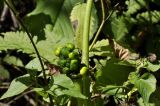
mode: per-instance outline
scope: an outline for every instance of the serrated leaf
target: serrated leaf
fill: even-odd
[[[24,32],[20,32],[16,31],[18,32],[11,32],[1,33],[5,36],[4,37],[0,36],[0,50],[15,49],[19,49],[17,50],[21,51],[25,53],[29,53],[28,54],[34,53],[34,50],[26,33]],[[37,41],[35,40],[34,40],[35,42]],[[35,39],[34,37],[33,39]]]
[[[150,11],[150,15],[148,11],[144,12],[141,13],[136,16],[137,22],[141,23],[139,22],[144,23],[151,21],[154,25],[154,23],[158,23],[160,20],[160,11],[154,10],[155,11]],[[150,18],[149,19],[149,17],[150,17]],[[150,21],[150,19],[151,19],[151,20]]]
[[[142,8],[146,6],[145,0],[127,0],[126,3],[126,4],[128,8],[126,12],[126,15],[131,15],[135,13]]]
[[[32,83],[32,82],[29,75],[27,74],[28,75],[24,75],[16,78],[11,82],[10,86],[6,92],[1,96],[0,100],[10,97],[17,95],[23,92],[27,89],[29,88],[29,87]]]
[[[86,10],[86,3],[81,3],[83,4],[79,4],[74,7],[71,13],[70,20],[71,18],[72,25],[74,29],[76,37],[76,38],[77,45],[80,49],[82,44],[81,40],[82,41],[83,30],[84,22],[84,18]],[[90,33],[89,31],[90,39],[91,39],[93,35],[96,31],[98,27],[98,23],[97,12],[94,6],[93,5],[91,13],[90,26]]]
[[[144,73],[146,74],[142,75],[141,79],[137,80],[135,83],[135,88],[136,86],[143,99],[145,105],[147,106],[149,102],[149,98],[152,93],[156,90],[156,79],[153,75],[149,73]]]

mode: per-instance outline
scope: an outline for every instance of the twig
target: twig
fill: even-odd
[[[16,17],[17,20],[20,24],[27,34],[31,42],[31,44],[32,44],[36,54],[39,60],[42,70],[44,79],[46,84],[47,84],[47,80],[44,67],[43,63],[38,50],[35,44],[34,43],[33,39],[31,38],[33,37],[29,32],[23,23],[20,17],[19,16],[18,12],[16,10],[12,4],[11,0],[4,0],[4,1],[11,10]]]
[[[101,30],[102,29],[105,22],[105,16],[104,5],[103,0],[99,0],[101,1],[102,13],[102,21],[100,26],[97,32],[91,45],[89,48],[89,50],[91,50],[93,46],[96,41]]]
[[[93,47],[102,29],[106,21],[110,18],[114,11],[114,9],[113,9],[109,15],[108,15],[106,19],[105,20],[105,16],[104,5],[103,0],[101,0],[102,14],[102,21],[100,26],[94,38],[94,39],[91,44],[89,48],[90,51]],[[114,7],[114,8],[116,7],[120,4],[118,2]]]
[[[20,24],[27,34],[30,40],[33,47],[38,58],[41,66],[44,79],[44,82],[46,86],[47,84],[47,80],[45,72],[45,69],[41,58],[38,50],[32,38],[33,37],[29,32],[25,25],[24,26],[23,22],[19,16],[19,14],[12,3],[12,1],[10,0],[4,0],[4,1],[11,10],[16,17],[17,20]],[[50,100],[50,104],[53,105],[52,97],[53,96],[49,95]]]

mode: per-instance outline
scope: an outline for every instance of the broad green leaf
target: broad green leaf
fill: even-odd
[[[38,34],[39,34],[41,38],[44,34],[43,28],[44,29],[47,23],[48,24],[52,24],[53,26],[53,31],[59,36],[63,36],[61,37],[68,36],[72,36],[74,35],[70,20],[69,18],[70,14],[71,11],[73,7],[76,3],[83,2],[83,0],[50,0],[37,0],[37,5],[34,11],[30,13],[26,19],[26,23],[28,24],[28,28],[32,31],[31,32],[37,35]]]
[[[142,77],[138,80],[135,82],[135,86],[138,90],[142,97],[145,105],[148,106],[149,100],[150,95],[156,90],[156,78],[154,77],[155,76],[149,73],[144,73],[146,74],[142,75]]]
[[[60,74],[58,75],[54,75],[51,80],[50,83],[50,88],[47,92],[53,95],[53,96],[57,95],[58,96],[66,95],[77,98],[85,99],[87,98],[83,95],[82,94],[79,88],[73,83],[71,79],[64,74]]]
[[[10,85],[10,86],[6,92],[1,96],[0,100],[10,97],[15,96],[23,92],[27,89],[29,88],[29,87],[32,83],[32,82],[29,75],[24,75],[19,77],[18,77],[13,80]]]
[[[81,3],[83,4],[79,4],[74,7],[71,13],[70,20],[71,18],[72,25],[74,29],[76,37],[77,46],[80,48],[81,48],[82,39],[83,31],[84,21],[86,9],[86,3]],[[92,9],[91,13],[90,26],[90,33],[89,31],[90,39],[91,39],[93,35],[96,31],[98,27],[98,21],[97,12],[95,6],[93,6]]]
[[[97,43],[95,44],[94,45],[90,52],[89,53],[90,58],[91,57],[96,55],[97,56],[107,56],[105,57],[113,55],[113,51],[110,45],[109,46],[109,41],[106,39],[104,39],[100,41],[95,42]]]
[[[72,87],[70,88],[68,89],[70,90],[63,90],[63,93],[66,95],[77,98],[86,99],[88,98],[86,97],[81,93],[79,89],[76,89],[76,87]]]
[[[73,87],[74,85],[71,79],[64,74],[58,74],[60,75],[56,75],[52,77],[53,79],[53,83],[57,85],[61,86],[65,88],[69,88],[68,89]]]
[[[34,88],[33,90],[37,93],[43,97],[47,98],[48,96],[47,92],[45,92],[44,88]]]
[[[14,56],[12,56],[6,55],[8,56],[4,57],[3,61],[11,65],[13,65],[23,67],[24,66],[22,60],[19,60],[21,59]]]
[[[98,68],[96,69],[100,71],[97,71],[96,76],[97,76],[96,79],[98,80],[96,80],[98,84],[100,84],[104,86],[107,85],[111,85],[113,84],[118,85],[122,85],[124,81],[126,81],[130,72],[135,71],[135,68],[133,67],[116,64],[120,61],[117,59],[111,58],[111,59],[106,61],[104,60],[102,64],[100,60],[98,63],[95,64],[97,65],[99,64],[104,65],[100,68]]]
[[[35,58],[29,62],[25,67],[25,68],[34,70],[41,71],[42,69],[38,58]],[[45,64],[44,67],[46,68]]]

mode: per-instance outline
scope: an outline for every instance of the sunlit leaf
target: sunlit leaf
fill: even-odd
[[[154,77],[155,76],[149,73],[144,73],[146,74],[142,75],[142,77],[138,80],[135,82],[135,88],[136,86],[143,99],[145,105],[147,106],[147,105],[149,102],[149,98],[152,93],[156,90],[156,78]]]
[[[71,13],[70,20],[71,18],[72,25],[74,29],[76,37],[77,46],[80,48],[81,48],[82,43],[81,41],[83,33],[84,20],[85,16],[84,18],[86,10],[86,4],[84,3],[80,4],[79,4],[74,7]],[[91,13],[90,26],[90,33],[89,31],[90,39],[91,39],[93,35],[94,34],[98,27],[98,23],[97,12],[94,6],[93,5]]]
[[[10,85],[9,89],[2,95],[0,99],[2,100],[3,99],[10,97],[15,96],[23,92],[27,89],[29,88],[29,87],[32,83],[32,82],[29,75],[25,75],[18,77],[13,80]]]

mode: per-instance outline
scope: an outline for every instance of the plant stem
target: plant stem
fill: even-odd
[[[49,85],[47,83],[47,80],[44,67],[43,63],[38,50],[32,38],[33,37],[29,32],[26,27],[23,23],[23,22],[19,16],[19,14],[12,3],[12,1],[10,0],[4,0],[4,1],[13,13],[15,16],[17,20],[20,24],[21,26],[27,34],[29,38],[34,49],[38,59],[39,59],[39,61],[41,66],[44,79],[45,85]],[[49,96],[50,102],[50,106],[53,106],[54,104],[52,100],[53,100],[52,96],[50,94]]]
[[[83,37],[82,41],[83,39],[82,44],[82,63],[84,63],[88,68],[89,66],[89,40],[90,24],[91,12],[93,1],[94,0],[87,0],[86,10],[84,22],[83,36],[82,39]],[[82,90],[84,95],[90,99],[90,91],[89,93],[90,83],[89,77],[86,73],[85,77],[84,75],[82,79],[83,81],[83,86],[82,84],[83,88],[82,86],[83,89]],[[89,100],[85,100],[83,105],[85,106],[89,106]]]
[[[105,13],[103,0],[101,0],[102,14],[102,21],[100,26],[94,38],[94,39],[91,44],[89,48],[90,51],[93,47],[101,31],[103,27],[103,26],[108,19],[110,18],[114,11],[114,8],[118,6],[120,4],[118,3],[116,4],[111,12],[107,17],[105,20]]]
[[[105,22],[105,16],[104,5],[103,0],[101,0],[101,4],[102,12],[102,21],[100,26],[94,38],[94,39],[89,48],[89,50],[91,50],[95,43],[97,39],[99,34],[100,34],[100,32],[102,29]]]
[[[47,80],[44,67],[43,63],[37,48],[35,44],[34,43],[33,38],[32,40],[32,36],[27,29],[23,23],[20,17],[19,18],[19,14],[13,5],[11,0],[4,0],[4,1],[11,10],[16,17],[17,20],[20,24],[23,29],[24,29],[28,36],[31,42],[31,44],[32,44],[36,54],[39,60],[42,70],[44,79],[47,84]]]

